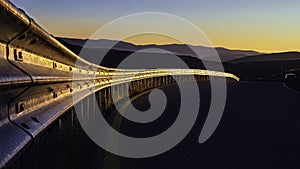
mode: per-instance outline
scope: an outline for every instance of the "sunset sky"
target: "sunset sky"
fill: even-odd
[[[230,48],[231,49],[250,49],[264,52],[300,51],[300,1],[298,0],[212,0],[153,0],[149,1],[135,0],[111,0],[107,1],[93,0],[78,1],[72,0],[32,0],[28,1],[20,0],[12,0],[14,4],[23,9],[49,32],[56,36],[82,38],[87,38],[104,25],[120,17],[131,14],[141,12],[159,12],[168,13],[179,16],[188,20],[199,28],[206,34],[214,46]],[[141,44],[154,43],[158,44],[177,43],[177,40],[161,38],[157,36],[149,37],[145,38],[132,38],[127,41],[137,44]]]

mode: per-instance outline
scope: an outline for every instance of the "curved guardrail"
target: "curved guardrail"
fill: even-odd
[[[171,75],[178,76],[203,76],[224,77],[233,79],[239,81],[238,77],[232,74],[228,73],[205,70],[189,69],[165,69],[143,70],[123,70],[111,69],[90,63],[82,59],[64,46],[42,28],[22,10],[16,7],[8,1],[2,0],[0,3],[0,92],[0,168],[2,167],[14,157],[32,143],[37,135],[50,125],[67,110],[82,99],[88,96],[92,92],[96,92],[112,85],[126,84],[136,81],[160,77],[166,77]],[[74,102],[71,94],[77,92],[80,97]],[[91,88],[95,89],[88,92],[86,90]]]

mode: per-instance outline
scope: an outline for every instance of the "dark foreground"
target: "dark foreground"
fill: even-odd
[[[23,156],[19,161],[13,164],[13,168],[64,168],[79,169],[84,168],[99,169],[103,168],[110,169],[116,168],[125,169],[194,169],[198,168],[211,169],[233,169],[237,168],[248,169],[280,169],[284,168],[295,169],[300,169],[300,115],[299,106],[300,94],[288,89],[282,83],[254,82],[232,82],[228,83],[228,92],[227,101],[223,117],[216,131],[208,141],[202,144],[198,144],[198,138],[206,118],[210,103],[210,85],[206,82],[199,82],[201,98],[201,105],[196,123],[186,138],[179,144],[168,152],[155,157],[140,159],[132,159],[120,157],[106,152],[93,143],[83,132],[78,122],[70,123],[68,114],[55,124],[51,132],[47,135],[28,151]],[[131,136],[140,137],[147,137],[156,135],[162,132],[172,125],[176,118],[180,102],[178,94],[178,89],[175,85],[163,89],[167,94],[168,102],[166,110],[160,118],[153,122],[144,125],[138,124],[122,119],[121,128],[121,132]],[[134,106],[140,110],[145,110],[149,108],[148,93],[145,94],[133,101]],[[113,114],[107,118],[111,120],[119,115]]]

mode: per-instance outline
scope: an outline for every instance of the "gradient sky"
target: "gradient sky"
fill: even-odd
[[[107,23],[125,15],[140,12],[161,12],[168,13],[182,17],[190,21],[202,30],[208,37],[214,46],[219,46],[234,49],[250,49],[265,52],[300,51],[300,0],[192,0],[149,0],[145,1],[139,0],[110,0],[106,1],[96,0],[32,0],[28,1],[20,0],[12,0],[14,4],[23,9],[49,32],[56,36],[83,38],[87,38],[100,28]],[[168,41],[153,37],[146,40],[141,40],[141,38],[132,38],[131,42],[136,44],[155,43],[159,44],[174,43],[172,40]]]

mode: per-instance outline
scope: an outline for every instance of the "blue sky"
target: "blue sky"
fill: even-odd
[[[13,0],[12,2],[23,9],[39,23],[44,26],[47,30],[55,35],[73,37],[86,38],[103,25],[113,20],[126,15],[139,12],[159,12],[170,13],[184,18],[190,21],[204,31],[216,46],[222,46],[232,48],[253,49],[263,51],[277,51],[300,50],[295,43],[300,42],[300,35],[298,34],[300,26],[300,0],[294,0],[218,0],[153,0],[149,1],[135,0],[111,0],[107,1],[91,0],[80,1],[68,0],[32,0],[28,1],[20,0]],[[260,42],[257,46],[253,41]],[[241,39],[246,42],[237,42]],[[278,39],[277,43],[273,42]]]

